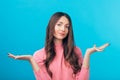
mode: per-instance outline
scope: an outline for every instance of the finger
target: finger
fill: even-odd
[[[8,56],[15,56],[13,54],[9,53],[8,52]]]
[[[102,46],[98,48],[100,49],[103,49],[110,45],[111,44],[107,43]]]
[[[103,50],[96,47],[96,44],[94,44],[94,47],[96,51],[103,51]]]
[[[103,51],[103,49],[95,48],[96,51]]]
[[[8,53],[9,56],[11,53]]]
[[[8,56],[12,58],[16,58],[14,57],[16,56],[10,53],[8,53]]]

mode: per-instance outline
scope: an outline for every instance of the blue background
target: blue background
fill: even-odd
[[[120,61],[120,49],[119,51],[120,45],[120,13],[120,0],[63,0],[12,0],[1,0],[0,3],[0,80],[35,80],[35,79],[32,68],[29,62],[25,61],[14,60],[10,58],[8,58],[7,53],[10,52],[14,54],[31,54],[31,55],[37,50],[43,47],[45,42],[46,27],[50,18],[52,14],[58,11],[62,11],[67,13],[71,16],[73,23],[75,42],[76,40],[76,45],[80,47],[84,55],[86,48],[94,46],[92,45],[96,43],[98,47],[99,46],[107,42],[108,42],[112,45],[107,48],[106,48],[104,52],[98,52],[91,55],[90,66],[90,80],[120,80]]]

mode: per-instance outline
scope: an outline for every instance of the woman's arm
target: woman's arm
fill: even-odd
[[[30,62],[34,71],[38,71],[39,70],[39,66],[38,65],[33,58],[32,55],[14,55],[10,53],[8,53],[8,56],[11,58],[21,60],[26,60]]]
[[[83,63],[83,67],[88,68],[89,68],[90,55],[94,52],[96,52],[103,51],[108,45],[109,47],[109,43],[107,43],[99,47],[96,47],[96,45],[93,46],[93,48],[88,48],[86,51],[85,55],[84,56]]]

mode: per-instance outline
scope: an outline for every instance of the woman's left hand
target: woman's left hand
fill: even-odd
[[[101,45],[103,46],[98,47],[97,48],[95,44],[92,48],[88,48],[86,51],[86,52],[91,54],[91,53],[95,52],[99,52],[104,50],[104,49],[111,44],[107,43],[105,44]]]

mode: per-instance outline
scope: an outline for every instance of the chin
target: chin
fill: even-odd
[[[66,37],[64,36],[61,36],[57,37],[57,39],[62,40]]]

